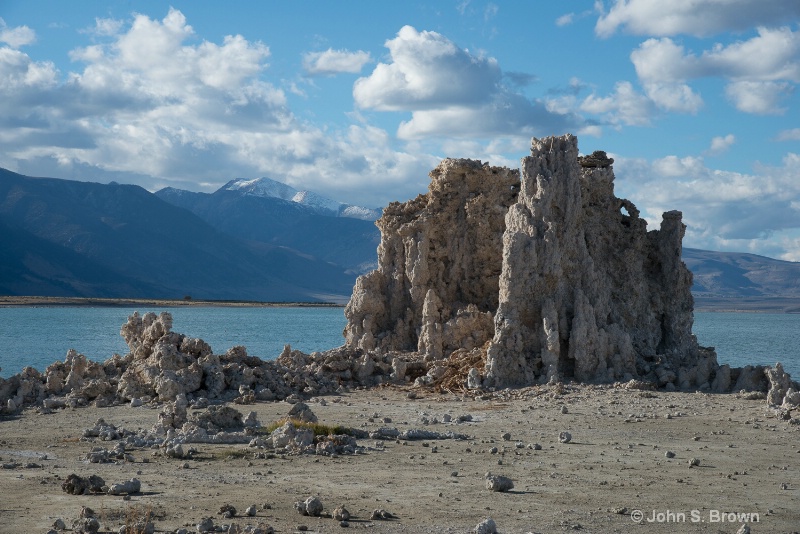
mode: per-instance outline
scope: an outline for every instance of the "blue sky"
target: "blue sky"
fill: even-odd
[[[616,194],[634,202],[654,229],[665,210],[682,210],[687,228],[685,247],[751,252],[800,262],[800,3],[796,0],[660,0],[517,2],[463,0],[434,2],[328,1],[124,1],[0,0],[0,166],[28,175],[138,184],[153,191],[166,186],[211,192],[232,178],[269,177],[343,201],[375,207],[426,192],[429,172],[444,157],[465,157],[516,168],[529,151],[530,138],[569,133],[577,134],[582,153],[603,149],[615,158]]]

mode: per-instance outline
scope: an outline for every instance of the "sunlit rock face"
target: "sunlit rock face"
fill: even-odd
[[[717,366],[715,353],[700,348],[691,332],[693,319],[690,272],[681,261],[681,243],[684,232],[680,211],[665,212],[659,230],[649,231],[632,202],[614,196],[612,161],[602,151],[579,159],[577,137],[569,135],[533,140],[531,154],[522,161],[522,173],[472,160],[446,159],[431,174],[429,193],[408,202],[391,204],[377,223],[382,232],[378,269],[358,279],[347,310],[346,344],[351,350],[417,352],[430,361],[445,358],[458,349],[486,348],[486,368],[478,380],[485,386],[503,387],[534,384],[553,379],[574,379],[588,383],[647,377],[664,385],[687,388],[710,384]]]
[[[573,378],[582,382],[625,380],[655,373],[676,386],[698,386],[709,381],[711,371],[716,368],[715,355],[701,352],[692,333],[693,309],[691,273],[681,261],[681,244],[685,228],[679,211],[665,212],[659,229],[648,232],[633,203],[614,196],[612,161],[601,152],[579,159],[576,137],[566,136],[533,141],[531,155],[523,160],[520,195],[506,214],[499,305],[495,318],[495,335],[488,349],[486,380],[495,385],[521,385],[552,378]]]

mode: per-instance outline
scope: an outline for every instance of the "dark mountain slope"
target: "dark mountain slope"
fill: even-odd
[[[175,205],[188,209],[218,230],[241,238],[290,248],[320,260],[337,264],[352,272],[359,274],[371,269],[376,265],[380,233],[373,222],[350,218],[323,216],[312,209],[294,202],[272,197],[262,197],[231,190],[221,189],[212,194],[196,193],[168,188],[154,193],[160,198]]]
[[[5,220],[45,241],[64,247],[109,270],[150,285],[155,294],[137,296],[159,298],[181,298],[184,294],[207,299],[286,300],[319,300],[315,295],[332,294],[344,299],[352,287],[353,278],[334,266],[275,247],[254,246],[220,232],[190,212],[167,203],[138,186],[94,183],[42,178],[30,178],[3,170],[0,174],[0,214]],[[276,267],[291,275],[287,278],[274,275]],[[303,278],[302,273],[314,272],[315,279]],[[132,297],[120,288],[119,296]]]
[[[692,272],[694,279],[693,292],[696,296],[709,297],[800,297],[800,263],[784,261],[747,253],[717,252],[683,248],[683,260]]]
[[[0,294],[9,295],[104,297],[113,297],[122,294],[135,295],[158,294],[166,290],[143,281],[128,277],[105,267],[69,249],[49,242],[11,224],[0,218]]]

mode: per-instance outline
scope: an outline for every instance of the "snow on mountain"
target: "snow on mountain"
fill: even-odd
[[[263,177],[255,179],[238,179],[232,180],[223,186],[220,190],[238,191],[244,194],[265,197],[272,197],[294,202],[312,209],[323,215],[345,217],[371,221],[377,220],[381,214],[381,210],[346,204],[328,198],[312,191],[299,191],[286,184],[267,178]]]
[[[318,211],[334,216],[338,216],[342,203],[334,201],[316,193],[309,191],[301,191],[296,193],[291,200],[298,203],[315,209]]]
[[[255,196],[279,198],[285,200],[291,201],[298,192],[297,190],[285,184],[265,177],[250,180],[240,179],[232,180],[223,186],[221,190],[241,191],[241,192]]]
[[[382,210],[378,209],[374,209],[358,206],[346,205],[342,205],[343,207],[340,211],[339,216],[372,221],[374,221],[381,217]]]

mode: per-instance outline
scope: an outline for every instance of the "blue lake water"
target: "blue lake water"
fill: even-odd
[[[346,323],[343,308],[287,307],[272,308],[248,307],[178,307],[138,311],[169,311],[173,316],[173,330],[208,342],[216,353],[223,353],[234,345],[247,346],[248,354],[265,359],[276,359],[286,343],[305,352],[326,350],[343,344],[342,331]],[[102,361],[117,353],[124,355],[128,350],[118,330],[135,310],[131,308],[83,307],[0,307],[0,376],[8,378],[27,365],[42,370],[55,361],[62,361],[68,350],[73,348],[93,360]],[[696,312],[694,330],[700,345],[716,347],[719,362],[738,367],[749,364],[773,365],[779,360],[794,378],[800,377],[800,314],[726,313]]]

